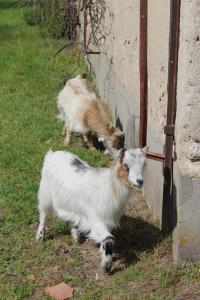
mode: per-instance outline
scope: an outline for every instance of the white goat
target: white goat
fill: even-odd
[[[64,126],[63,133],[65,135],[64,144],[66,147],[70,142],[70,136],[71,132],[78,132],[82,134],[85,142],[91,150],[94,148],[91,138],[91,133],[95,134],[98,138],[104,145],[109,150],[122,148],[124,145],[124,133],[118,128],[114,128],[112,125],[112,116],[107,105],[97,98],[95,94],[90,92],[87,87],[85,75],[79,75],[66,82],[65,86],[59,94],[57,100],[57,105],[59,113],[58,118],[64,122]]]
[[[40,218],[40,222],[36,238],[37,240],[44,239],[45,219],[49,210],[52,210],[61,219],[70,222],[72,235],[77,241],[80,233],[85,235],[90,239],[101,245],[100,248],[102,259],[101,263],[104,271],[110,271],[112,264],[112,252],[114,244],[114,238],[111,233],[113,229],[119,226],[119,221],[125,210],[129,197],[132,186],[140,188],[143,183],[143,175],[145,159],[145,149],[136,148],[127,150],[123,149],[119,150],[113,164],[110,168],[93,168],[73,154],[68,152],[60,151],[53,152],[50,150],[45,157],[42,172],[42,176],[38,193]]]

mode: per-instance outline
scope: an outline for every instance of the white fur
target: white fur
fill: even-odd
[[[80,74],[78,76],[66,82],[65,86],[59,94],[57,98],[57,107],[59,112],[58,119],[64,121],[64,125],[63,134],[65,135],[64,144],[66,147],[70,142],[70,136],[72,132],[76,132],[82,134],[85,142],[90,149],[94,149],[92,142],[90,138],[90,133],[96,134],[99,141],[103,142],[104,146],[110,150],[112,150],[114,144],[117,149],[124,146],[116,144],[116,141],[120,142],[124,136],[124,134],[118,127],[113,131],[110,130],[113,128],[111,119],[110,121],[108,117],[112,115],[105,109],[104,113],[106,112],[108,119],[101,119],[103,111],[99,111],[99,116],[101,120],[99,129],[90,128],[90,125],[86,123],[86,118],[88,111],[94,106],[95,107],[94,101],[100,104],[101,99],[97,99],[96,95],[88,90],[86,83],[86,79],[82,78]],[[105,128],[109,127],[108,131],[105,135]]]
[[[91,168],[88,164],[69,152],[59,151],[55,152],[49,151],[45,157],[42,172],[42,176],[38,193],[40,219],[40,223],[36,239],[38,240],[44,238],[45,218],[49,210],[53,210],[56,215],[61,219],[70,222],[72,226],[72,235],[77,239],[78,233],[85,233],[89,239],[93,240],[97,243],[106,243],[105,241],[108,237],[112,237],[111,231],[119,225],[119,221],[125,210],[130,194],[130,189],[125,185],[121,181],[118,177],[118,171],[122,163],[125,163],[129,167],[130,181],[133,185],[138,186],[137,178],[143,178],[143,173],[145,156],[140,149],[131,149],[125,151],[124,157],[121,163],[119,157],[111,168]],[[105,252],[102,256],[102,265],[110,264],[110,255],[105,256]],[[78,160],[78,164],[73,163]],[[121,150],[118,153],[120,156]]]
[[[76,116],[79,115],[88,109],[88,105],[93,101],[96,100],[96,96],[94,93],[90,93],[87,88],[86,84],[86,80],[79,75],[78,76],[66,82],[65,86],[59,94],[57,98],[57,105],[59,113],[58,118],[65,122],[66,129],[67,129],[69,134],[72,132],[78,132],[82,134],[88,134],[89,130],[80,119]],[[74,89],[79,92],[74,92]]]

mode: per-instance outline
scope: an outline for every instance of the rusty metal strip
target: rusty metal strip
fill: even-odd
[[[147,158],[150,159],[158,161],[164,162],[165,158],[166,157],[162,154],[151,152],[148,151],[146,155]]]
[[[140,0],[140,120],[139,141],[139,146],[142,147],[146,146],[147,126],[147,114],[148,94],[148,87],[147,60],[147,32],[148,28],[147,27],[148,5],[148,0]]]
[[[84,1],[84,7],[83,5],[84,9],[84,28],[83,33],[84,37],[83,35],[84,40],[83,41],[83,47],[85,52],[87,48],[87,23],[88,25],[87,16],[87,12],[86,1]]]
[[[176,102],[177,80],[178,58],[179,41],[180,13],[180,8],[181,0],[171,0],[170,5],[170,23],[169,46],[169,51],[168,74],[168,92],[167,113],[167,117],[165,130],[166,136],[165,149],[164,172],[163,202],[162,213],[162,221],[161,226],[163,234],[169,234],[173,229],[173,171],[173,162],[172,158],[174,138],[174,130],[176,110]]]
[[[102,53],[99,51],[86,51],[86,54],[93,54],[98,55]]]

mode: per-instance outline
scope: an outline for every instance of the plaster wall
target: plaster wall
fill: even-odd
[[[176,150],[177,160],[174,166],[174,178],[176,190],[177,224],[173,237],[174,242],[173,247],[174,258],[177,264],[189,258],[193,260],[200,259],[200,194],[200,67],[200,1],[196,0],[192,1],[184,0],[181,5],[180,34],[179,60],[178,69],[177,103],[176,126],[175,136],[176,144]]]
[[[176,125],[176,133],[175,131],[176,142],[177,162],[183,174],[186,174],[193,177],[200,177],[200,0],[183,0],[181,7],[180,34],[179,63],[178,68],[177,106]]]

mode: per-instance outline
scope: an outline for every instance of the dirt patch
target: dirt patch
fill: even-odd
[[[199,286],[194,286],[196,285],[189,284],[188,286],[184,287],[182,287],[181,291],[178,293],[175,299],[178,300],[199,300],[200,298],[200,291]]]

